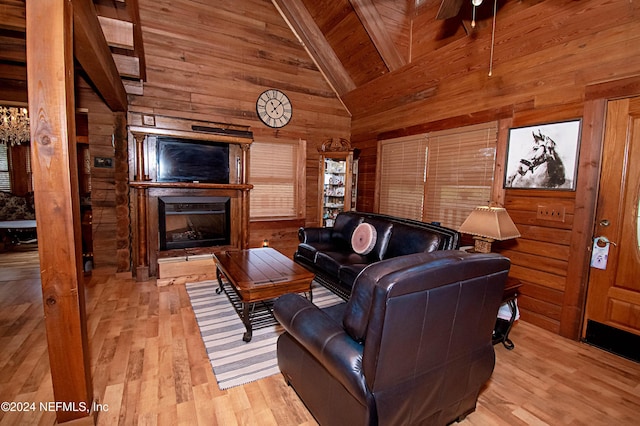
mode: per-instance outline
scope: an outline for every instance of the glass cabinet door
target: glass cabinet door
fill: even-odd
[[[326,227],[332,227],[339,212],[351,210],[352,206],[352,152],[341,155],[334,153],[329,157],[322,156],[321,159],[321,208],[321,226]]]

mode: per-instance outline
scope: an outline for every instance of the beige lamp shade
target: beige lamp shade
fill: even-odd
[[[476,236],[476,243],[475,247],[476,251],[485,252],[490,252],[491,241],[500,240],[505,240],[520,237],[520,233],[504,207],[483,206],[479,206],[474,209],[460,227],[459,232]]]

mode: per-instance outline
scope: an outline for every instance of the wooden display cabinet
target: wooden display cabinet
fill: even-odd
[[[352,202],[353,186],[354,182],[353,175],[353,151],[343,151],[341,152],[322,152],[320,158],[320,169],[319,186],[320,226],[327,227],[332,227],[335,219],[338,213],[351,210],[354,206]]]

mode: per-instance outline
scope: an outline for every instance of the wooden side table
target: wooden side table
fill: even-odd
[[[509,334],[516,317],[517,311],[516,299],[519,293],[519,289],[522,284],[517,278],[508,277],[504,288],[502,302],[507,304],[509,307],[512,315],[508,321],[498,318],[494,327],[493,340],[493,344],[502,343],[506,349],[510,350],[514,349],[515,346],[509,338]]]

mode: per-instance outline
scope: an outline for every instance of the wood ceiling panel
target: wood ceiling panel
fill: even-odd
[[[322,0],[318,1],[310,0],[303,0],[302,2],[322,32],[325,34],[330,31],[349,15],[353,10],[348,0]]]
[[[358,86],[370,81],[383,74],[389,71],[354,12],[348,15],[325,36],[354,81]]]
[[[357,86],[364,84],[387,72],[388,69],[358,17],[348,0],[341,0],[335,1],[325,0],[317,2],[312,0],[302,0],[303,3],[351,78]]]
[[[412,27],[412,22],[413,0],[375,0],[374,4],[391,40],[406,61],[409,62],[410,58],[410,46]]]

